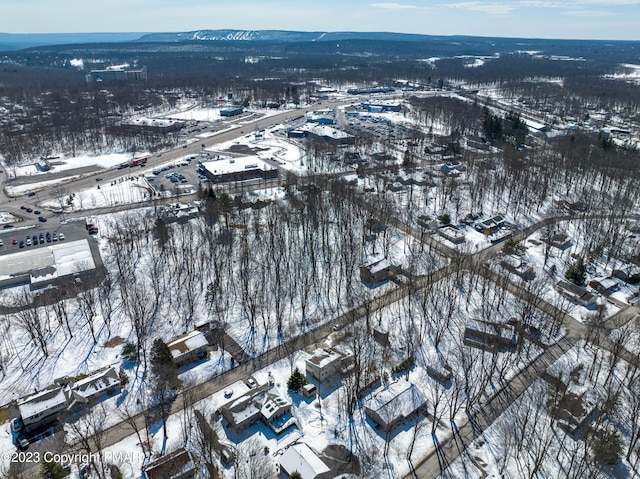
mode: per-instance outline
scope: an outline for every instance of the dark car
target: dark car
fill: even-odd
[[[36,192],[31,192],[26,196],[32,197],[36,195]]]
[[[35,234],[34,236],[33,234],[32,239],[33,244],[38,244],[38,238]]]
[[[31,213],[33,211],[32,208],[27,207],[26,210],[26,212]]]
[[[102,178],[101,177],[98,177],[94,180],[97,182],[103,181],[102,180]]]
[[[14,225],[10,223],[6,223],[4,226],[5,229],[12,228],[13,226]]]
[[[47,220],[47,218],[43,216],[40,216],[39,219],[40,222],[46,222]]]
[[[33,212],[35,215],[39,215],[42,213],[38,210],[34,210]]]
[[[25,243],[22,239],[19,243],[19,248],[24,248],[25,244]]]

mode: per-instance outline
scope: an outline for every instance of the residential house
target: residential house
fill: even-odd
[[[295,472],[298,472],[303,479],[329,479],[333,476],[330,469],[315,453],[309,446],[303,443],[296,443],[287,448],[280,458],[280,478],[287,478]]]
[[[313,355],[305,360],[306,372],[319,381],[323,381],[329,377],[336,374],[340,374],[342,370],[343,361],[345,357],[342,353],[333,349],[317,349]]]
[[[517,336],[513,325],[479,320],[469,320],[465,329],[463,339],[463,344],[489,351],[494,351],[499,348],[511,348],[517,344]]]
[[[417,218],[417,224],[426,230],[430,231],[434,231],[438,229],[439,225],[438,220],[428,215],[422,215]]]
[[[584,288],[575,284],[565,281],[560,281],[556,284],[555,288],[558,293],[571,300],[585,307],[589,307],[595,305],[597,301],[597,299],[595,295],[589,292]]]
[[[18,409],[24,426],[27,431],[32,431],[42,426],[55,422],[60,414],[67,409],[69,402],[69,398],[71,394],[69,386],[62,386],[58,384],[53,384],[47,388],[30,396],[23,398],[18,401]]]
[[[72,407],[77,404],[91,405],[94,404],[105,394],[112,395],[121,392],[121,381],[117,371],[114,367],[110,367],[76,382],[71,386],[72,394],[69,406]]]
[[[195,330],[187,334],[179,337],[178,337],[167,344],[177,366],[179,367],[197,360],[203,358],[206,354],[208,346],[208,342],[203,333],[197,330]]]
[[[525,280],[531,280],[535,278],[535,273],[531,267],[525,262],[519,258],[515,256],[509,255],[505,255],[502,259],[500,263],[503,268],[508,271],[520,277]]]
[[[465,236],[462,232],[451,226],[447,226],[438,230],[438,234],[442,237],[450,241],[455,244],[457,244],[465,242]]]
[[[497,231],[505,225],[506,221],[502,215],[498,214],[480,221],[474,226],[476,230],[483,233],[487,236]]]
[[[144,479],[195,479],[198,477],[195,463],[192,454],[184,448],[180,448],[172,453],[165,455],[143,467]]]
[[[386,259],[381,259],[365,265],[360,266],[360,278],[363,283],[371,285],[389,280],[389,278],[395,274],[396,267],[390,263],[390,261]]]
[[[613,276],[627,283],[634,284],[640,282],[640,267],[630,264],[613,270],[612,275]]]
[[[364,408],[366,415],[382,429],[385,431],[389,431],[396,425],[418,411],[426,405],[427,400],[423,392],[413,383],[403,380],[398,380],[376,391],[364,401]]]
[[[557,233],[548,238],[545,238],[549,245],[558,249],[562,250],[566,249],[571,246],[572,242],[568,235],[561,233]]]
[[[595,278],[589,281],[588,285],[597,291],[602,294],[609,295],[619,289],[619,284],[614,278],[610,277],[603,277],[601,278]]]
[[[260,420],[266,425],[271,428],[274,433],[278,434],[296,423],[291,413],[292,404],[289,399],[280,395],[277,389],[268,384],[258,385],[238,398],[224,405],[220,408],[223,416],[232,428],[238,431],[243,429]]]
[[[595,417],[598,413],[597,406],[582,395],[577,395],[571,392],[567,392],[558,398],[556,403],[551,406],[550,411],[553,417],[564,430],[571,434],[575,434],[580,429],[586,425],[589,420]]]

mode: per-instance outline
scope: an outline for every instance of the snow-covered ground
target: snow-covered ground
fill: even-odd
[[[559,424],[557,416],[553,415],[550,409],[555,394],[564,395],[542,379],[538,380],[491,425],[449,468],[445,477],[509,478],[532,477],[582,477],[603,478],[607,477],[626,478],[637,477],[637,452],[631,454],[631,462],[624,459],[629,445],[629,423],[632,412],[631,405],[638,400],[630,400],[632,395],[637,395],[637,378],[633,388],[629,388],[627,372],[629,367],[624,363],[612,364],[609,354],[580,343],[571,349],[547,370],[554,376],[559,377],[567,386],[566,397],[580,397],[581,407],[588,411],[595,405],[600,410],[591,421],[586,422],[600,430],[617,431],[622,439],[622,455],[619,464],[598,470],[591,461],[592,453],[591,449],[602,432],[598,432],[588,439],[583,437],[584,429],[576,434],[569,434]],[[613,390],[617,400],[609,405],[614,408],[604,413],[605,402]]]

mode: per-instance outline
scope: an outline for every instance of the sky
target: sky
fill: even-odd
[[[0,32],[7,33],[146,32],[176,32],[212,29],[327,31],[378,31],[443,35],[464,35],[505,37],[640,40],[640,0],[472,0],[468,1],[412,0],[389,2],[374,0],[219,0],[1,0]]]

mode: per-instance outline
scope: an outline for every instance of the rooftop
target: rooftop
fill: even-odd
[[[254,170],[271,171],[276,170],[276,167],[270,165],[256,156],[245,156],[247,157],[230,158],[204,162],[201,163],[202,167],[212,174],[215,175],[220,175]]]
[[[330,468],[304,443],[298,443],[291,446],[285,451],[280,460],[281,467],[289,474],[298,471],[303,479],[313,479],[322,474],[326,474],[330,472]]]

